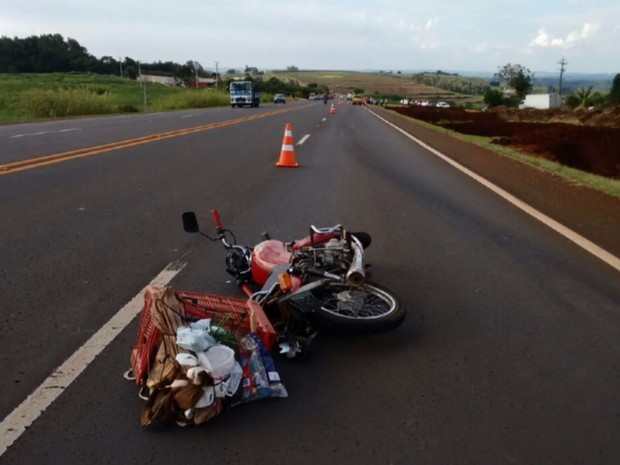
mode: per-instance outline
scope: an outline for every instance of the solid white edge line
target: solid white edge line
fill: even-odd
[[[369,112],[382,121],[392,127],[424,148],[489,189],[515,206],[544,224],[620,272],[620,259],[589,240],[537,210],[501,188],[456,162],[450,158],[392,123],[379,115],[368,109]]]
[[[306,134],[298,141],[297,145],[301,146],[304,142],[308,140],[310,136],[310,134]]]
[[[6,416],[0,425],[0,458],[21,435],[69,386],[115,338],[120,332],[126,328],[141,311],[143,307],[143,294],[146,287],[122,308],[66,361],[52,372],[48,378],[17,407],[12,412]],[[186,263],[172,262],[150,282],[148,286],[165,286],[185,267]]]

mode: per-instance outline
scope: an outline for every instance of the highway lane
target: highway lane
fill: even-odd
[[[1,295],[5,296],[1,364],[12,375],[3,380],[2,414],[7,413],[169,262],[181,258],[189,263],[172,283],[182,289],[238,295],[223,270],[223,253],[218,246],[181,233],[180,212],[195,208],[208,226],[208,211],[216,206],[242,243],[256,242],[264,229],[283,239],[302,235],[310,222],[323,225],[339,222],[372,232],[375,240],[369,252],[375,279],[393,289],[410,310],[410,316],[398,331],[368,338],[320,337],[310,357],[300,361],[276,361],[290,394],[289,399],[257,402],[228,412],[214,422],[201,428],[139,430],[139,406],[134,386],[122,379],[135,333],[135,321],[2,457],[2,463],[129,463],[203,462],[207,456],[213,463],[545,463],[616,463],[620,451],[616,441],[620,404],[617,392],[620,344],[616,340],[620,291],[617,273],[399,135],[360,107],[342,107],[331,117],[321,103],[296,112],[7,176],[0,177],[1,208],[3,232]],[[298,169],[275,169],[285,122],[292,122],[295,138],[312,135],[297,151]]]
[[[227,108],[185,110],[171,112],[90,117],[65,120],[36,122],[24,124],[0,125],[0,165],[21,160],[122,141],[151,136],[171,131],[177,131],[227,121],[269,114],[273,112],[286,112],[307,104],[308,102],[300,101],[281,106],[269,104],[254,109],[242,108],[237,109]]]

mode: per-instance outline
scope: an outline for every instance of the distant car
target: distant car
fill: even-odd
[[[438,102],[436,105],[436,107],[443,108],[450,108],[450,105],[446,102],[441,101],[443,102]]]
[[[354,96],[352,99],[352,105],[363,105],[364,102],[362,97],[360,96]]]
[[[275,104],[280,103],[284,104],[286,103],[286,99],[284,94],[278,93],[280,94],[276,94],[274,98],[274,102]]]

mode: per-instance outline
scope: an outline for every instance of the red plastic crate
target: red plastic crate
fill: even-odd
[[[255,330],[269,351],[277,337],[275,330],[259,304],[245,299],[211,294],[180,291],[175,291],[174,293],[180,305],[182,318],[188,322],[206,318],[220,317],[226,319],[226,328],[239,337]],[[136,341],[131,356],[131,365],[136,384],[143,385],[147,379],[152,359],[162,340],[162,334],[152,320],[150,309],[153,299],[153,288],[147,288],[144,293],[144,305],[141,316]]]

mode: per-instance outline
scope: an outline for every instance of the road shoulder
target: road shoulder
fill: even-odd
[[[579,185],[558,175],[552,174],[522,162],[439,132],[419,124],[413,119],[404,117],[385,110],[380,107],[371,107],[372,111],[388,121],[486,179],[614,255],[620,258],[620,199],[608,195],[587,187]]]

